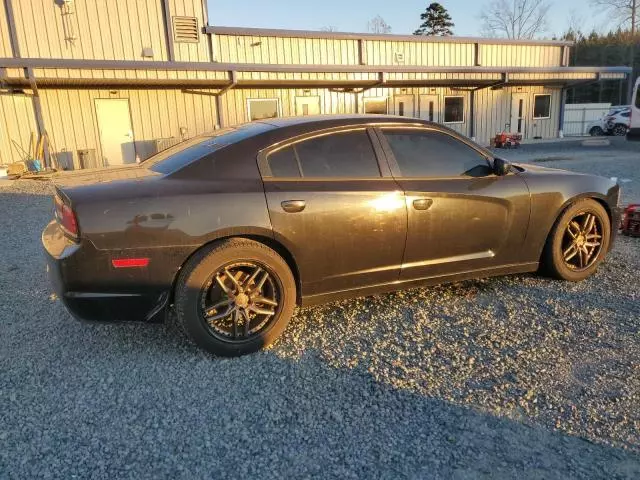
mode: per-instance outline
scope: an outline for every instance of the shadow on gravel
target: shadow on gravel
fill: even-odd
[[[513,478],[524,472],[526,478],[639,478],[640,462],[631,453],[492,416],[380,384],[364,371],[328,367],[317,351],[309,350],[296,360],[281,359],[272,351],[238,359],[216,359],[191,347],[173,326],[130,324],[88,325],[69,318],[58,303],[40,303],[38,319],[19,318],[16,311],[0,327],[5,342],[0,359],[2,373],[0,412],[0,470],[10,478],[91,476],[95,478],[121,477],[138,478],[221,478],[251,475],[266,478],[309,477],[342,478]]]

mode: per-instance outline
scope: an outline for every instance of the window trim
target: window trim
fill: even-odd
[[[386,112],[383,114],[388,115],[389,113],[389,96],[377,96],[375,97],[363,97],[363,114],[367,114],[366,109],[366,103],[369,101],[380,101],[385,100]],[[376,115],[380,115],[382,114],[378,114]]]
[[[270,98],[247,98],[247,119],[249,122],[254,121],[261,121],[257,119],[252,121],[251,112],[251,103],[255,101],[261,102],[268,101],[276,101],[277,107],[277,117],[269,117],[272,118],[277,118],[282,117],[282,105],[279,97],[274,97]]]
[[[466,120],[465,109],[465,103],[466,97],[463,95],[447,95],[443,97],[442,110],[442,124],[464,124]],[[449,98],[462,98],[463,100],[462,117],[462,121],[456,121],[446,122],[446,100]]]
[[[545,93],[541,94],[534,94],[532,113],[532,118],[535,120],[550,119],[551,117],[551,108],[552,94],[548,93]],[[549,115],[547,116],[536,117],[535,114],[535,103],[536,97],[540,97],[538,96],[548,96],[549,98]]]
[[[397,161],[389,143],[384,135],[384,130],[415,130],[429,132],[435,132],[447,135],[466,145],[478,153],[480,156],[484,157],[488,167],[493,171],[493,162],[494,156],[490,152],[483,149],[478,145],[472,143],[462,136],[453,131],[448,131],[442,128],[438,128],[434,126],[416,125],[402,125],[394,124],[392,125],[384,125],[376,127],[376,132],[394,178],[400,180],[430,180],[451,179],[456,180],[469,178],[460,175],[454,176],[430,176],[414,177],[402,175]]]
[[[393,177],[379,139],[372,125],[368,124],[360,125],[352,125],[328,128],[306,133],[274,144],[259,151],[257,157],[258,167],[263,181],[275,182],[284,181],[314,182],[321,181],[328,181],[375,180],[393,179]],[[271,154],[304,141],[333,134],[364,130],[368,135],[372,145],[380,173],[380,177],[274,177],[267,159]]]

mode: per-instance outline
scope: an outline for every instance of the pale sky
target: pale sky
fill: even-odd
[[[209,24],[221,26],[254,27],[316,30],[332,25],[337,31],[352,32],[365,32],[368,20],[378,14],[392,27],[392,33],[401,34],[410,34],[417,28],[420,22],[419,16],[430,2],[422,0],[328,0],[208,0],[209,12]],[[590,31],[593,27],[600,31],[607,28],[607,15],[591,5],[589,0],[553,0],[549,16],[550,24],[549,32],[544,36],[549,38],[554,34],[560,34],[566,30],[572,16],[577,17],[584,31]],[[440,1],[448,10],[455,24],[454,34],[464,36],[479,36],[481,31],[481,22],[479,18],[480,8],[490,0],[444,0]]]

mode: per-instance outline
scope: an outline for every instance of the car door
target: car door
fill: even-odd
[[[518,254],[526,235],[529,219],[530,201],[528,188],[516,171],[500,177],[493,173],[491,159],[481,150],[452,132],[435,128],[382,127],[378,132],[394,176],[405,193],[408,216],[407,242],[400,279],[404,280],[451,274],[518,263]]]
[[[276,239],[285,245],[293,255],[298,268],[302,284],[302,292],[304,296],[347,290],[398,280],[406,237],[407,215],[403,193],[392,176],[381,151],[375,132],[364,127],[319,132],[301,137],[261,152],[259,158],[269,213]]]

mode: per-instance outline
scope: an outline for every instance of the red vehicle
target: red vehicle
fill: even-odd
[[[496,148],[518,148],[520,145],[523,136],[519,133],[512,133],[503,131],[503,132],[497,134],[494,140],[494,144]]]

